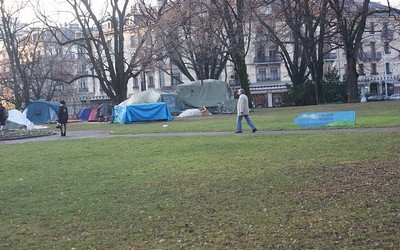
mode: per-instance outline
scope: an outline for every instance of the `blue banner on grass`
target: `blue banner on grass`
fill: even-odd
[[[330,126],[351,126],[355,125],[355,120],[356,118],[355,111],[340,111],[338,112],[320,112],[306,113],[300,114],[297,118],[293,119],[296,124],[302,127],[307,127]]]

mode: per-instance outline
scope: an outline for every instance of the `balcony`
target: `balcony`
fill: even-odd
[[[257,77],[257,82],[261,82],[276,81],[280,81],[280,76],[271,76],[269,77]]]
[[[362,60],[363,61],[367,61],[374,60],[378,61],[382,59],[382,53],[380,52],[359,52],[357,55],[358,59]]]
[[[281,56],[277,55],[278,56],[256,56],[254,59],[254,63],[266,63],[264,64],[273,63],[281,63],[282,61],[282,60]]]
[[[330,53],[325,54],[323,57],[324,60],[336,60],[337,58],[337,54],[335,53],[330,52]]]
[[[394,32],[392,31],[387,30],[383,30],[381,34],[381,39],[384,40],[393,40],[394,38]]]

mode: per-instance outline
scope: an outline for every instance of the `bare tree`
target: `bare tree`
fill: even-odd
[[[37,38],[35,43],[32,43],[31,54],[31,60],[26,63],[29,70],[30,88],[31,95],[33,99],[41,99],[52,100],[57,93],[62,91],[65,87],[71,83],[71,80],[75,78],[78,73],[77,66],[82,64],[78,62],[79,58],[72,57],[73,53],[69,48],[61,48],[56,44],[51,36],[51,33],[46,30],[41,30],[35,34]]]
[[[6,65],[2,78],[7,79],[6,83],[8,88],[13,90],[13,94],[8,101],[14,104],[17,109],[20,109],[24,106],[28,105],[30,101],[29,86],[29,80],[27,76],[27,72],[25,70],[24,61],[29,59],[29,55],[25,54],[27,51],[27,42],[33,31],[27,29],[28,25],[21,23],[18,17],[21,11],[27,6],[27,2],[14,3],[12,6],[6,5],[5,0],[0,0],[0,16],[1,20],[0,27],[0,39],[2,40],[8,59],[8,65]]]
[[[166,44],[167,52],[171,60],[189,80],[218,79],[223,71],[228,60],[228,55],[226,51],[225,44],[221,43],[216,34],[221,33],[222,19],[210,14],[210,9],[205,6],[201,0],[196,1],[176,1],[172,9],[165,18],[169,27],[165,27],[162,31],[164,35],[163,40]],[[191,73],[191,69],[195,73],[194,77]]]
[[[252,27],[252,13],[251,8],[253,0],[211,0],[210,11],[214,15],[223,19],[223,28],[218,36],[220,38],[219,42],[224,44],[227,48],[230,59],[234,65],[234,69],[239,78],[241,87],[245,90],[246,95],[249,96],[249,104],[252,108],[252,99],[250,93],[249,81],[248,77],[247,66],[245,58],[248,52],[249,46],[250,46]]]
[[[304,13],[305,18],[304,27],[305,29],[304,36],[301,36],[303,44],[304,43],[306,52],[308,56],[308,66],[311,72],[311,76],[314,85],[316,104],[320,104],[322,95],[321,91],[324,72],[323,70],[325,53],[330,52],[327,48],[330,47],[329,41],[332,41],[335,35],[332,31],[331,22],[329,13],[328,2],[327,0],[317,0],[315,1],[300,1],[301,8]],[[299,29],[297,31],[301,33]]]
[[[259,2],[257,6],[258,19],[267,32],[269,40],[278,45],[285,63],[285,65],[294,86],[303,85],[310,76],[314,86],[316,104],[321,103],[321,87],[323,76],[324,56],[332,50],[333,46],[328,46],[334,35],[332,29],[327,0],[306,1],[298,0],[265,0]]]
[[[281,5],[279,1],[269,1],[265,0],[260,2],[256,7],[257,17],[261,26],[257,34],[265,34],[265,40],[277,45],[284,61],[289,76],[294,86],[298,86],[304,84],[308,78],[309,74],[307,54],[301,38],[301,33],[297,31],[302,25],[304,23],[302,14],[293,7],[289,8],[286,14],[286,4],[283,0],[284,5]],[[289,23],[285,22],[287,18],[291,19]],[[295,30],[293,32],[291,28]]]
[[[70,7],[82,32],[82,36],[69,39],[57,25],[52,25],[49,20],[43,16],[43,22],[51,29],[53,33],[58,38],[58,43],[63,46],[70,44],[75,44],[80,46],[85,50],[91,65],[94,75],[80,75],[72,80],[88,77],[94,77],[98,79],[101,87],[110,99],[116,103],[119,103],[126,99],[127,93],[127,85],[130,78],[136,77],[142,73],[148,67],[152,66],[154,62],[160,59],[158,55],[165,56],[155,51],[161,49],[159,45],[153,36],[153,32],[156,27],[157,22],[163,14],[164,10],[167,6],[166,2],[157,9],[150,7],[142,0],[136,6],[130,6],[128,1],[108,0],[108,11],[101,15],[95,12],[90,1],[86,0],[66,0]]]
[[[353,103],[358,102],[358,81],[357,81],[359,74],[357,71],[357,54],[360,50],[361,42],[365,29],[367,17],[372,13],[369,8],[370,0],[363,0],[362,2],[353,0],[329,0],[329,3],[333,11],[336,18],[338,32],[340,33],[347,62],[346,67],[346,73],[348,89],[348,102]]]

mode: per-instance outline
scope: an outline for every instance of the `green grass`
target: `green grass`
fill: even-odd
[[[377,127],[389,127],[400,126],[400,102],[391,102],[361,103],[355,104],[336,104],[313,106],[286,108],[276,108],[272,109],[260,108],[255,109],[255,111],[251,113],[251,117],[259,130],[297,130],[302,128],[296,125],[293,121],[298,115],[304,112],[343,111],[356,110],[356,128]],[[105,130],[112,131],[116,134],[137,133],[183,132],[194,132],[217,131],[221,132],[232,131],[235,129],[235,124],[236,114],[226,115],[214,115],[209,117],[175,118],[173,122],[133,123],[135,124],[127,125],[88,123],[81,123],[69,124],[69,130]],[[248,128],[244,120],[244,130]],[[163,127],[163,125],[168,125],[168,127]]]
[[[70,140],[4,145],[0,146],[1,153],[5,156],[0,169],[0,248],[21,249],[203,249],[310,249],[396,249],[400,244],[399,192],[400,132],[357,133],[332,133],[277,135],[251,134],[222,136],[164,137],[128,137],[101,139]],[[399,110],[397,104],[386,102],[388,106],[356,104],[358,117],[364,119],[360,127],[386,127]],[[298,108],[257,110],[251,115],[260,129],[269,129],[278,124],[284,124],[297,114],[309,111],[310,107]],[[176,123],[185,131],[203,131],[202,123],[206,123],[206,130],[213,128],[217,131],[231,131],[234,126],[234,115],[207,119],[187,119],[168,123],[170,129]],[[85,126],[106,130],[116,130],[120,133],[162,131],[162,123],[128,125],[90,124]],[[317,111],[337,107],[329,106],[311,107]],[[276,125],[264,124],[267,120]]]

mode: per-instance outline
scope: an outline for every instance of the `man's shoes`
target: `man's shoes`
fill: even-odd
[[[255,133],[257,130],[255,127],[252,131],[252,133]]]
[[[235,131],[235,133],[242,133],[242,131]]]

